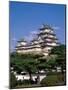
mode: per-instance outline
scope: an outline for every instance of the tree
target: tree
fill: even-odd
[[[54,49],[51,50],[51,54],[58,54],[56,55],[60,56],[64,58],[66,53],[66,46],[62,44],[60,45],[52,48]]]
[[[64,74],[64,68],[66,71],[66,46],[64,45],[59,45],[61,46],[57,46],[52,49],[51,54],[56,54],[57,55],[56,62],[55,62],[57,66],[60,66],[61,68],[61,72],[63,76],[63,82],[64,80],[64,76],[65,72]]]
[[[12,53],[11,56],[10,60],[11,58],[10,62],[11,66],[15,69],[13,70],[17,71],[20,75],[22,71],[25,71],[29,73],[30,79],[31,81],[32,79],[32,72],[33,74],[36,70],[35,62],[33,57],[29,54],[27,55],[28,54],[24,55],[26,54],[23,55],[15,53],[16,54]]]
[[[20,72],[25,71],[29,73],[30,79],[31,81],[32,79],[32,74],[38,72],[38,76],[37,74],[38,79],[37,80],[39,85],[40,81],[40,75],[39,77],[40,73],[39,71],[45,69],[46,67],[45,63],[46,65],[46,59],[44,58],[43,60],[42,56],[43,58],[43,55],[39,55],[35,54],[37,55],[31,54],[23,54],[23,55],[15,53],[13,53],[12,52],[11,56],[10,60],[11,58],[10,62],[12,67],[14,67],[14,71],[15,69],[18,73],[22,73]]]
[[[37,84],[40,84],[40,72],[41,70],[45,70],[46,66],[46,58],[42,58],[45,57],[41,54],[42,55],[35,55],[34,57],[35,61],[35,65],[38,73],[37,78]]]

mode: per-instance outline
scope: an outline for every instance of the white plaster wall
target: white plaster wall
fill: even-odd
[[[52,30],[48,29],[46,29],[42,32],[50,32]]]
[[[30,75],[16,75],[17,80],[22,80],[27,79],[28,81],[30,77],[28,76]],[[40,75],[40,81],[45,77],[47,76],[45,75]],[[32,78],[35,82],[35,78],[37,78],[37,75],[33,75]]]
[[[45,39],[48,41],[52,41],[52,39]]]
[[[49,33],[47,32],[53,33],[53,30],[49,29],[45,29],[45,30],[41,32],[46,32]]]
[[[46,56],[48,56],[48,53],[44,53],[46,52],[42,53]]]
[[[54,43],[47,43],[47,45],[56,46],[58,44]]]
[[[17,50],[18,53],[24,53],[22,54],[27,53],[30,51],[24,50]]]
[[[22,45],[26,45],[28,43],[24,42],[19,43]]]
[[[34,52],[41,52],[41,48],[36,48],[35,47]]]
[[[40,81],[47,76],[45,75],[41,75],[40,77]]]
[[[17,50],[17,53],[22,53],[22,51],[21,50]]]
[[[51,47],[47,47],[44,49],[49,50],[51,49]]]
[[[20,80],[29,79],[29,75],[16,75],[17,80]]]
[[[52,46],[56,46],[57,44],[56,43],[52,43]]]
[[[39,42],[35,41],[33,43],[37,44]]]

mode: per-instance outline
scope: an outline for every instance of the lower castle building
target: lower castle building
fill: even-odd
[[[18,41],[18,43],[16,47],[16,51],[17,53],[26,54],[30,53],[39,54],[44,54],[45,56],[49,55],[50,52],[52,48],[59,45],[58,40],[56,37],[56,34],[54,34],[54,30],[51,26],[46,24],[47,25],[42,25],[44,26],[39,29],[39,33],[35,36],[38,36],[29,43],[26,43],[28,42],[23,39],[23,40]]]

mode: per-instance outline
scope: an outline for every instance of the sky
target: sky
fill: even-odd
[[[10,37],[10,49],[12,52],[17,44],[17,41],[21,39],[21,38],[25,38],[28,42],[29,41],[33,38],[33,35],[37,33],[39,30],[39,29],[42,25],[43,24],[50,24],[54,29],[54,33],[56,34],[56,38],[57,37],[59,42],[63,44],[65,44],[65,31],[66,33],[65,28],[65,8],[66,6],[62,4],[63,5],[59,4],[47,4],[37,3],[21,2],[10,1],[9,8],[9,21]]]

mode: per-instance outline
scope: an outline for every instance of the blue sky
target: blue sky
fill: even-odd
[[[54,31],[57,37],[61,43],[65,44],[65,5],[55,4],[47,4],[33,3],[21,2],[17,2],[11,1],[9,7],[9,17],[10,21],[9,22],[10,28],[9,26],[10,30],[10,49],[13,50],[16,45],[18,40],[21,38],[23,38],[23,37],[27,39],[27,41],[31,40],[33,35],[39,31],[39,29],[43,23],[45,24],[49,24],[54,27],[55,30]]]

